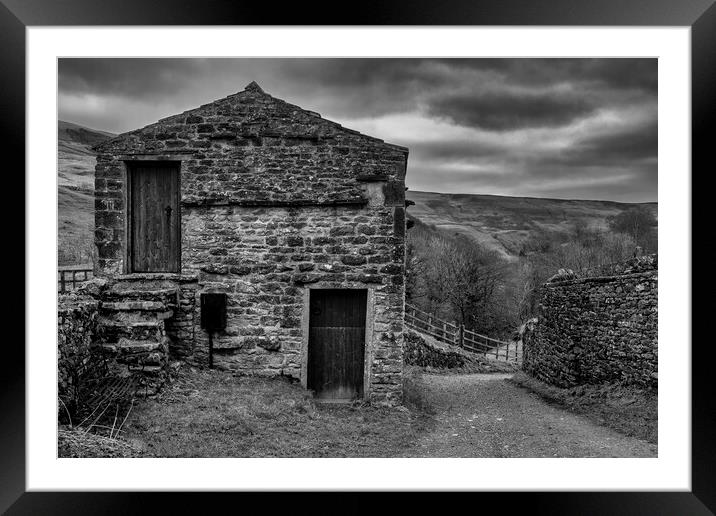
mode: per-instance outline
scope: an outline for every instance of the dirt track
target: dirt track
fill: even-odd
[[[657,446],[635,438],[625,436],[605,427],[597,425],[582,417],[548,404],[537,395],[508,382],[510,374],[434,375],[423,374],[422,379],[426,398],[434,413],[434,422],[428,434],[421,437],[406,456],[425,457],[657,457]]]

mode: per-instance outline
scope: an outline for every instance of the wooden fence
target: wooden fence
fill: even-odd
[[[58,292],[63,293],[73,290],[83,282],[93,278],[93,270],[90,268],[80,268],[73,266],[67,267],[58,267]]]
[[[406,305],[405,312],[405,323],[407,327],[432,337],[439,341],[460,347],[468,351],[481,354],[487,357],[502,361],[506,361],[519,363],[522,359],[522,346],[520,341],[504,341],[485,336],[473,331],[464,328],[464,325],[460,325],[440,319],[411,305]]]

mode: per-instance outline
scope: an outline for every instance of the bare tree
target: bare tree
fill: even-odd
[[[653,231],[657,226],[657,220],[654,215],[648,208],[642,207],[635,207],[622,212],[615,216],[609,218],[608,223],[610,228],[614,231],[629,235],[639,246],[650,247],[653,245]]]
[[[474,327],[484,321],[493,319],[489,312],[504,275],[504,265],[495,254],[484,250],[472,242],[457,238],[447,238],[435,235],[428,243],[430,254],[429,266],[425,270],[427,288],[433,301],[446,306],[453,318],[469,327]]]

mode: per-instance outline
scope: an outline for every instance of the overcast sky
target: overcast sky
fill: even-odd
[[[412,190],[583,199],[603,199],[632,202],[657,200],[657,59],[122,59],[61,59],[59,66],[59,119],[115,133],[139,128],[166,117],[242,90],[253,79],[268,93],[319,114],[342,125],[410,148],[407,183]]]

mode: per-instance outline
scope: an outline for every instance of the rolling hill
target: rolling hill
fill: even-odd
[[[91,262],[94,219],[94,202],[93,198],[95,155],[90,147],[115,135],[87,128],[79,125],[59,120],[58,125],[58,265],[86,264]]]
[[[539,231],[562,233],[568,231],[579,221],[593,228],[607,228],[607,218],[636,206],[646,206],[657,215],[657,203],[634,204],[594,200],[569,200],[465,194],[448,194],[407,190],[406,197],[416,203],[408,208],[408,216],[434,226],[441,231],[466,235],[483,246],[497,252],[508,260],[515,259],[523,242]]]

